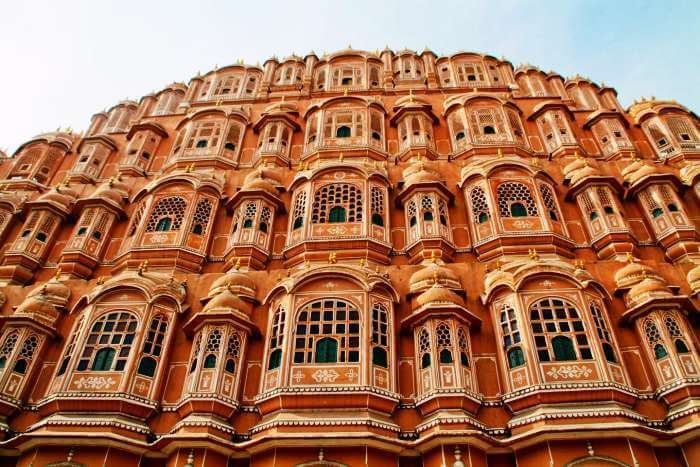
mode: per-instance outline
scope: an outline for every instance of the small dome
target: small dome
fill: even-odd
[[[579,156],[572,161],[563,168],[563,173],[565,178],[571,178],[571,174],[576,171],[581,169],[587,165],[587,161],[582,157]]]
[[[629,290],[626,301],[629,306],[633,306],[653,298],[667,297],[672,296],[672,294],[665,282],[657,278],[645,278]]]
[[[69,211],[77,196],[76,192],[69,187],[65,187],[61,186],[49,191],[38,198],[37,201],[46,202],[52,204],[65,211]]]
[[[248,274],[235,270],[215,280],[210,287],[208,295],[211,298],[228,290],[247,297],[254,298],[256,287],[254,282]]]
[[[53,305],[63,307],[67,304],[71,294],[71,289],[65,284],[54,278],[41,286],[36,288],[26,295],[28,298],[35,297],[42,297],[52,303]]]
[[[425,306],[431,304],[449,303],[463,307],[465,306],[464,300],[454,292],[437,283],[434,284],[434,285],[420,295],[416,300],[419,306]]]
[[[241,191],[256,191],[260,190],[271,194],[274,196],[278,196],[278,192],[276,186],[280,185],[279,179],[273,170],[265,168],[258,168],[245,177]]]
[[[593,167],[589,165],[585,165],[585,166],[571,173],[570,178],[571,184],[574,185],[590,176],[599,176],[599,171]]]
[[[246,308],[245,303],[234,293],[227,289],[223,292],[215,296],[212,300],[207,303],[203,309],[204,313],[217,311],[218,310],[234,310],[242,313]]]
[[[656,173],[656,170],[652,167],[646,164],[641,160],[636,160],[620,171],[626,183],[632,185],[644,177],[651,174]]]
[[[461,284],[456,274],[448,268],[434,263],[431,266],[425,267],[415,272],[411,277],[409,281],[410,287],[410,291],[413,293],[425,290],[435,283],[437,283],[449,288],[456,289],[461,288]]]
[[[121,206],[125,198],[128,198],[129,192],[129,188],[127,184],[118,179],[110,179],[95,190],[90,197],[92,199],[107,199],[120,206]]]
[[[693,292],[694,293],[700,289],[700,265],[695,265],[687,274],[687,280]]]
[[[27,297],[18,307],[14,312],[14,316],[29,316],[37,320],[53,325],[59,314],[56,308],[48,298],[44,296],[39,295],[31,297]]]
[[[421,162],[416,162],[408,166],[402,173],[405,182],[405,186],[409,186],[420,183],[441,183],[440,175],[430,162],[419,161]]]
[[[614,279],[618,288],[628,288],[640,282],[646,278],[655,278],[660,279],[660,277],[650,269],[643,264],[638,262],[630,262],[615,273]]]

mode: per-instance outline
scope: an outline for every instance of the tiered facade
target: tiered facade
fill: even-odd
[[[700,464],[700,369],[697,308],[700,289],[700,127],[697,115],[672,101],[643,100],[623,110],[611,87],[469,52],[441,58],[431,52],[346,50],[329,55],[269,59],[262,67],[236,63],[96,114],[84,135],[59,130],[30,139],[0,164],[0,274],[2,313],[0,336],[0,454],[3,465],[266,466],[571,466],[575,465],[688,466]]]

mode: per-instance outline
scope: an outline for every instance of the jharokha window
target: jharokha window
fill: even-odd
[[[162,352],[167,331],[167,318],[161,314],[153,318],[146,334],[142,349],[142,355],[138,366],[137,373],[144,376],[153,377],[156,371],[158,363],[162,357]]]
[[[499,206],[499,212],[501,217],[534,217],[538,215],[536,204],[528,187],[524,184],[516,182],[506,182],[499,185],[497,189],[498,202]]]
[[[298,315],[295,332],[293,361],[298,364],[323,363],[351,363],[360,361],[360,322],[358,310],[351,304],[345,301],[337,299],[315,301],[305,306]]]
[[[503,339],[503,345],[507,356],[509,368],[514,368],[525,364],[524,354],[520,345],[521,341],[521,337],[516,312],[510,305],[504,304],[501,309],[500,316],[500,323]]]
[[[191,122],[181,129],[173,146],[172,157],[187,157],[220,156],[230,160],[239,152],[245,127],[241,122],[208,116],[196,121]]]
[[[113,312],[104,315],[95,321],[89,333],[86,343],[80,356],[77,367],[77,371],[124,371],[135,336],[137,325],[137,319],[133,314],[126,312]]]
[[[180,229],[182,224],[183,218],[187,205],[186,201],[180,197],[168,197],[158,201],[152,212],[149,220],[146,226],[146,232],[159,232],[176,231]]]
[[[270,336],[270,345],[269,347],[270,351],[268,363],[268,370],[280,368],[282,359],[282,351],[284,340],[285,323],[286,315],[286,311],[280,305],[277,309],[274,315]]]
[[[361,222],[363,218],[362,207],[362,192],[357,186],[350,184],[329,184],[322,187],[315,193],[311,219],[313,224],[356,222]]]
[[[533,304],[530,309],[530,321],[538,356],[540,362],[559,361],[589,360],[593,359],[592,353],[585,330],[583,320],[577,309],[570,303],[560,299],[552,298],[545,298]]]

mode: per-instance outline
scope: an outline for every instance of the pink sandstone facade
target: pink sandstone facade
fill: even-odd
[[[231,467],[648,466],[700,466],[700,370],[697,309],[700,286],[700,127],[697,115],[677,103],[651,98],[622,109],[612,87],[470,52],[440,58],[430,51],[350,51],[270,60],[257,67],[237,62],[95,114],[86,133],[59,130],[30,139],[0,163],[0,464],[23,466],[227,466]]]

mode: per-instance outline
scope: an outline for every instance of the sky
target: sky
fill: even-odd
[[[676,100],[696,112],[700,111],[700,0],[651,1],[591,0],[527,1],[523,0],[457,1],[372,0],[282,1],[139,0],[19,1],[0,1],[0,147],[11,155],[21,143],[38,134],[69,126],[78,131],[87,129],[92,115],[126,98],[138,99],[175,81],[188,82],[195,74],[244,59],[247,64],[262,63],[274,54],[281,58],[292,53],[303,56],[313,50],[318,54],[348,48],[372,50],[385,48],[422,50],[427,47],[442,56],[465,50],[505,57],[515,65],[527,63],[568,76],[577,74],[616,88],[623,107],[642,96]]]

